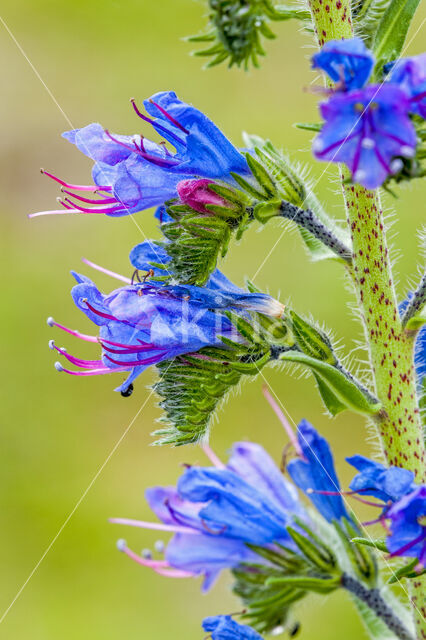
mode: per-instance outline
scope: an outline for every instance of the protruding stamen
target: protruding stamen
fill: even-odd
[[[137,563],[143,566],[151,568],[157,573],[168,577],[181,578],[193,577],[194,574],[182,570],[174,569],[165,561],[158,561],[146,559],[143,558],[128,548],[125,540],[119,540],[117,543],[117,547],[129,557]]]
[[[127,149],[133,153],[136,153],[148,161],[161,167],[170,168],[168,167],[179,165],[179,161],[172,158],[164,158],[143,152],[143,151],[138,149],[138,147],[134,148],[118,140],[111,135],[108,130],[105,130],[105,133],[111,140]]]
[[[126,368],[133,367],[142,366],[146,366],[157,363],[159,359],[158,355],[146,358],[142,360],[125,361],[121,361],[113,359],[107,354],[105,354],[105,358],[106,358],[114,364],[121,366],[125,366]]]
[[[203,443],[202,448],[205,454],[215,467],[219,469],[226,469],[226,465],[222,462],[216,454],[208,444],[204,444]]]
[[[267,401],[270,405],[276,415],[284,428],[294,449],[299,457],[304,458],[303,451],[293,430],[281,408],[276,401],[270,392],[268,386],[263,384],[262,391],[264,396]]]
[[[176,126],[183,132],[186,134],[189,134],[189,130],[188,130],[181,125],[175,118],[162,107],[157,103],[156,103],[152,100],[148,101],[155,106],[166,118]]]
[[[62,187],[61,190],[62,192],[67,194],[80,201],[90,204],[108,204],[117,203],[117,199],[113,197],[97,198],[99,199],[93,198],[86,198],[77,194],[73,193],[73,192]]]
[[[200,531],[183,525],[175,525],[160,523],[136,520],[132,519],[120,518],[110,518],[109,521],[111,523],[124,525],[131,526],[139,528],[155,530],[159,531],[163,531],[171,533],[180,533],[200,535]]]
[[[139,117],[153,126],[155,125],[156,128],[161,131],[168,136],[173,138],[180,144],[182,144],[182,139],[153,119],[147,116],[140,111],[136,105],[135,100],[133,97],[130,101],[134,110]]]
[[[83,334],[74,330],[72,330],[54,321],[53,317],[48,317],[47,322],[48,326],[53,327],[55,326],[68,333],[78,338],[88,342],[97,342],[100,340],[96,336],[86,335],[88,334]]]
[[[130,279],[115,272],[107,269],[98,265],[95,263],[84,258],[82,258],[82,262],[94,269],[128,284],[132,284]]]
[[[82,185],[68,183],[41,168],[40,171],[42,174],[47,176],[60,184],[65,187],[82,191],[92,191],[101,190],[108,191],[113,190],[111,186]]]

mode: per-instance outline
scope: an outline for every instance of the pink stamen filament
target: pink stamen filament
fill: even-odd
[[[163,561],[154,561],[143,558],[131,550],[126,546],[122,546],[120,550],[137,563],[142,566],[151,568],[157,573],[164,576],[168,577],[179,578],[183,578],[194,577],[195,574],[181,570],[173,569],[167,562],[163,563]]]
[[[108,206],[87,208],[88,207],[83,207],[73,202],[68,198],[64,198],[64,202],[68,203],[74,208],[81,212],[86,213],[91,213],[112,214],[121,211],[126,210],[126,207],[121,204],[112,205]]]
[[[150,118],[141,112],[136,105],[134,100],[132,98],[131,103],[135,112],[141,119],[150,124],[160,130],[168,136],[173,138],[180,144],[182,144],[182,140],[176,135],[168,129],[153,119]]]
[[[55,350],[66,358],[70,362],[76,366],[87,369],[93,369],[104,368],[103,362],[100,360],[88,360],[80,359],[69,354],[62,348],[57,347],[52,341],[52,346]]]
[[[128,370],[124,367],[120,368],[113,368],[115,369],[105,367],[103,368],[96,369],[85,371],[75,371],[67,369],[62,367],[60,371],[68,374],[78,376],[84,376],[101,375],[113,373],[118,372],[125,372]]]
[[[105,133],[111,140],[127,149],[133,153],[136,153],[148,161],[159,166],[168,168],[179,164],[179,161],[172,158],[167,159],[147,153],[141,150],[135,144],[135,148],[132,147],[116,139],[110,134],[108,130],[105,130]]]
[[[366,505],[382,508],[382,509],[388,506],[384,503],[379,503],[368,501],[364,499],[357,495],[360,492],[350,491],[336,491],[316,490],[311,488],[306,492],[310,494],[313,493],[328,496],[343,496],[345,495],[350,496]],[[366,491],[369,489],[359,490],[362,491]]]
[[[83,191],[94,191],[98,190],[111,191],[113,187],[109,186],[83,185],[79,185],[68,183],[64,181],[52,174],[48,172],[41,168],[41,173],[47,176],[60,184],[65,187],[72,189]]]
[[[97,315],[106,319],[114,321],[120,322],[115,316],[108,314],[105,313],[98,310],[89,303],[87,299],[84,299],[83,301],[89,309],[91,311]]]
[[[116,524],[118,524],[140,528],[148,529],[167,532],[172,533],[183,533],[188,534],[201,535],[201,532],[195,529],[188,527],[180,525],[173,525],[161,523],[150,522],[131,519],[121,518],[110,518],[109,522]]]
[[[82,262],[94,269],[99,271],[116,279],[126,283],[130,285],[131,283],[131,279],[116,273],[116,272],[112,271],[100,266],[95,263],[84,258],[82,258]]]
[[[88,334],[83,334],[74,330],[72,330],[54,321],[53,319],[49,318],[48,321],[49,326],[55,326],[68,333],[78,338],[88,342],[97,342],[100,340],[96,336],[86,335]]]
[[[296,436],[281,408],[275,400],[271,393],[266,385],[263,385],[262,390],[264,396],[278,418],[285,430],[294,449],[299,457],[304,458],[303,452]]]
[[[150,103],[154,105],[166,118],[176,126],[183,132],[186,134],[189,134],[189,130],[188,130],[181,125],[177,120],[162,107],[158,104],[151,100],[150,99]]]
[[[117,203],[117,199],[113,197],[97,198],[99,199],[93,198],[86,198],[77,194],[76,194],[69,190],[63,188],[61,191],[67,194],[80,201],[91,204],[106,204]]]
[[[112,358],[107,354],[105,354],[105,358],[106,358],[114,364],[127,367],[147,366],[148,365],[157,363],[159,360],[159,355],[154,356],[140,360],[126,361],[122,361],[116,360]]]
[[[222,462],[216,454],[211,448],[208,444],[204,444],[202,447],[205,454],[215,467],[219,469],[226,469],[226,465]]]

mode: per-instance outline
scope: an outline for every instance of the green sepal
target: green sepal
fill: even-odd
[[[231,172],[230,174],[233,179],[238,183],[240,187],[246,191],[249,194],[256,199],[262,200],[268,196],[261,192],[257,189],[249,182],[237,173]]]
[[[256,159],[250,153],[246,153],[245,157],[248,165],[253,175],[263,190],[267,199],[277,197],[277,190],[275,182],[271,178],[268,172],[260,162]],[[255,148],[256,153],[259,154],[259,149]]]
[[[321,123],[294,123],[294,126],[299,129],[311,131],[316,132],[320,132],[322,128],[323,124]]]
[[[351,542],[358,545],[362,545],[374,548],[380,551],[388,553],[389,552],[387,548],[385,540],[377,539],[376,540],[364,538],[356,536],[350,539]]]
[[[419,572],[414,571],[415,567],[418,565],[419,561],[416,557],[410,563],[400,568],[394,572],[387,582],[389,584],[393,584],[399,582],[401,578],[414,579],[426,573],[426,569],[424,568]]]
[[[405,326],[406,330],[411,331],[417,331],[421,329],[426,323],[426,307],[424,307],[420,313],[416,315],[409,319]]]
[[[294,575],[290,576],[271,577],[266,580],[266,584],[272,586],[279,586],[277,585],[287,586],[307,591],[311,591],[322,594],[328,594],[340,587],[340,576],[329,578],[321,578],[299,575],[301,576]]]
[[[293,331],[297,344],[302,351],[309,356],[335,366],[337,359],[332,348],[331,343],[328,337],[324,332],[319,330],[293,311],[290,310],[291,327]]]
[[[253,214],[257,221],[261,223],[261,224],[265,224],[272,218],[280,215],[280,210],[281,200],[271,200],[266,202],[261,202],[255,205],[253,209]]]
[[[330,549],[325,547],[323,544],[319,545],[314,543],[310,537],[303,535],[295,529],[291,527],[287,527],[287,531],[305,558],[317,569],[326,573],[332,573],[336,570],[337,561],[334,555]]]
[[[353,522],[346,518],[342,518],[340,522],[334,521],[333,524],[346,551],[347,555],[351,562],[353,568],[359,577],[364,581],[366,581],[372,586],[376,586],[378,572],[376,560],[369,548],[363,545],[355,545],[352,541],[358,532],[358,529],[354,526]]]
[[[308,367],[318,376],[340,403],[346,407],[346,409],[365,415],[375,415],[381,410],[381,403],[373,399],[350,378],[342,372],[339,368],[311,357],[304,353],[292,350],[280,354],[279,359],[282,361],[288,361],[297,363]]]
[[[391,0],[386,11],[379,22],[372,44],[372,49],[377,61],[376,68],[376,73],[381,76],[383,65],[390,61],[400,57],[410,25],[421,0]]]

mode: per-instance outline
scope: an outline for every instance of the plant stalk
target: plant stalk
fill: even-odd
[[[405,331],[402,326],[394,288],[382,209],[378,192],[367,190],[359,185],[349,184],[347,169],[340,168],[348,223],[352,239],[354,283],[358,304],[363,322],[375,392],[384,409],[375,422],[383,451],[389,464],[411,470],[415,473],[417,482],[423,482],[425,471],[425,452],[422,427],[416,390],[416,375],[414,365],[414,350],[415,332]],[[329,40],[353,37],[350,0],[308,0],[319,45]],[[412,604],[418,639],[426,639],[425,611],[421,604],[425,601],[426,581],[424,577],[411,581]]]

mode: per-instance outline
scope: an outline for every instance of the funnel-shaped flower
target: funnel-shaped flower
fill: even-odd
[[[245,314],[251,311],[279,317],[283,311],[284,306],[267,294],[246,292],[234,286],[219,272],[215,272],[207,286],[203,288],[189,285],[171,285],[139,278],[140,282],[131,282],[107,295],[102,294],[93,282],[86,277],[73,273],[78,283],[71,292],[74,302],[99,329],[99,336],[87,336],[68,329],[50,319],[48,324],[57,326],[78,337],[91,342],[98,342],[102,348],[101,360],[84,360],[71,355],[51,342],[51,346],[82,371],[65,369],[60,363],[56,364],[57,369],[71,374],[83,376],[116,372],[127,373],[128,377],[118,389],[125,395],[131,392],[131,384],[140,373],[150,365],[187,353],[194,353],[207,346],[223,346],[222,336],[229,337],[237,340],[242,339],[226,316],[221,312],[229,310]],[[133,250],[131,255],[133,263],[137,268],[148,267],[150,259],[163,260],[165,251],[149,243],[144,243]],[[157,273],[161,270],[156,266]]]
[[[126,136],[111,134],[98,123],[64,133],[65,138],[76,145],[78,149],[95,161],[93,172],[94,186],[71,185],[49,174],[63,186],[63,190],[67,195],[61,203],[66,209],[49,213],[79,212],[104,214],[116,217],[133,213],[155,206],[161,206],[164,202],[177,196],[177,186],[180,181],[199,178],[230,180],[230,171],[248,175],[249,171],[245,158],[231,143],[209,118],[196,108],[179,100],[173,91],[159,92],[143,102],[148,115],[143,114],[132,100],[133,107],[138,116],[153,127],[176,151],[170,151],[165,142],[158,144],[140,135]],[[92,197],[86,198],[74,192],[80,190],[92,191]]]
[[[387,83],[383,85],[369,85],[364,89],[334,94],[328,101],[321,104],[320,108],[325,124],[313,144],[314,155],[320,160],[345,163],[351,172],[353,181],[369,189],[375,189],[383,183],[388,176],[398,172],[402,167],[402,158],[410,158],[415,155],[416,143],[416,133],[408,115],[409,105],[407,94],[396,85]]]
[[[267,545],[277,541],[293,546],[285,527],[293,522],[294,516],[307,517],[298,499],[296,490],[282,475],[269,456],[260,445],[242,442],[234,445],[228,465],[224,466],[206,447],[216,467],[189,467],[180,478],[176,487],[157,487],[146,491],[146,497],[151,508],[160,520],[160,524],[116,519],[111,521],[121,524],[128,524],[145,528],[158,528],[175,534],[166,547],[163,569],[181,572],[179,576],[204,575],[204,590],[209,588],[222,569],[236,567],[242,562],[252,561],[259,562],[259,557],[248,548],[247,544]],[[138,557],[137,562],[144,565],[144,560]],[[122,550],[129,552],[127,546],[121,545]]]

